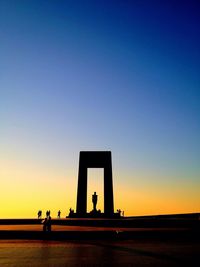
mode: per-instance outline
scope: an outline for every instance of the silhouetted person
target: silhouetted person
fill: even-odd
[[[47,228],[47,218],[45,218],[42,223],[43,223],[43,231],[46,232]]]
[[[95,212],[96,210],[96,208],[98,196],[95,191],[93,195],[92,195],[93,209]]]
[[[119,209],[117,209],[117,213],[118,213],[120,217],[121,215],[121,210]]]
[[[51,216],[49,216],[47,220],[47,231],[50,232],[51,232]]]
[[[59,209],[58,214],[58,216],[56,217],[60,218],[61,211]]]
[[[121,210],[119,208],[119,216],[121,216]]]
[[[50,215],[50,210],[47,210],[46,213],[46,214],[47,219]]]
[[[40,209],[38,212],[38,219],[40,219],[42,215],[42,211]]]
[[[73,215],[74,213],[74,211],[71,207],[69,210],[69,217]]]
[[[124,211],[122,211],[122,215],[124,218]]]

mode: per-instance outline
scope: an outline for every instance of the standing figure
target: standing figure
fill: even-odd
[[[51,217],[50,214],[47,220],[47,231],[50,232],[51,232]]]
[[[57,218],[58,216],[59,220],[60,218],[61,211],[59,209],[58,214]]]
[[[93,195],[92,195],[93,209],[95,212],[96,210],[96,208],[98,196],[95,191]]]
[[[38,212],[38,219],[41,219],[42,215],[42,211],[40,209]]]
[[[42,221],[43,225],[43,231],[46,232],[47,228],[47,218],[46,218]]]
[[[69,210],[69,217],[71,217],[74,213],[74,211],[71,207]]]
[[[121,209],[119,209],[119,215],[121,218]]]

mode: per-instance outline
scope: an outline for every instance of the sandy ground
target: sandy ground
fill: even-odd
[[[142,239],[120,240],[71,240],[60,241],[40,240],[0,240],[0,267],[68,267],[89,266],[96,267],[109,266],[144,267],[142,266],[155,267],[159,266],[166,267],[191,266],[200,266],[200,242],[197,238],[192,240],[170,239],[162,239],[158,233],[158,239],[150,237],[146,238],[146,233]],[[90,235],[94,231],[102,231],[102,235],[105,231],[160,231],[160,228],[130,228],[108,227],[69,226],[65,225],[52,225],[52,231],[90,231]],[[0,225],[0,232],[8,231],[11,235],[13,231],[42,231],[42,225],[33,225]],[[184,231],[184,228],[179,229],[175,228],[162,228],[162,231]],[[127,236],[131,233],[127,232]]]
[[[125,230],[128,228],[115,228],[97,227],[79,226],[74,226],[56,225],[52,225],[52,231],[101,231],[120,230]],[[7,230],[14,231],[18,230],[23,231],[42,231],[43,226],[42,224],[40,225],[0,225],[0,231],[3,230]]]
[[[111,241],[67,241],[63,242],[57,241],[48,241],[10,240],[0,240],[0,266],[13,267],[57,267],[94,266],[98,267],[107,266],[127,266],[125,267],[134,266],[140,267],[144,266],[153,267],[160,266],[164,267],[183,266],[199,266],[200,262],[199,255],[200,247],[200,243],[189,243],[174,242],[170,241],[166,242],[150,240]]]
[[[99,227],[81,226],[77,226],[57,225],[52,225],[52,231],[140,231],[138,230],[147,231],[152,231],[150,230],[156,231],[160,231],[160,228],[132,228],[112,227]],[[42,223],[41,225],[0,225],[0,231],[42,231],[43,227]],[[184,231],[185,229],[183,228],[179,229],[175,228],[162,228],[163,231]]]

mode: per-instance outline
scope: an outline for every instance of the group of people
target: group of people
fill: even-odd
[[[42,221],[43,223],[43,231],[51,231],[51,221],[50,210],[47,210],[46,213],[46,218]],[[97,215],[101,213],[101,210],[97,210],[96,206],[97,207],[98,196],[95,191],[94,194],[92,196],[93,210],[89,213],[92,215]],[[124,217],[124,211],[121,211],[121,209],[117,209],[117,213],[119,217]],[[69,210],[69,217],[73,217],[74,215],[74,211],[71,207]],[[38,214],[38,219],[41,219],[42,217],[42,210],[39,210],[37,216]],[[60,219],[61,215],[61,211],[59,210],[58,209],[57,218]],[[67,215],[66,218],[68,217]]]
[[[39,210],[37,216],[38,214],[38,219],[41,219],[42,217],[42,210]],[[50,217],[50,210],[47,210],[46,213],[46,218]],[[57,214],[57,218],[60,218],[61,214],[61,213],[60,209]]]
[[[46,213],[46,217],[43,221],[42,219],[43,229],[43,231],[46,232],[51,232],[51,219],[50,212],[51,214],[50,210],[47,210]],[[39,210],[37,214],[38,215],[38,219],[41,219],[42,217],[42,210]],[[57,214],[57,218],[59,218],[60,220],[61,213],[60,209]]]
[[[123,218],[124,216],[124,211],[121,211],[121,209],[117,209],[117,213],[118,213],[120,217],[122,213]]]

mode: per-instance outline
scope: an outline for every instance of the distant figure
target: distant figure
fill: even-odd
[[[43,232],[46,232],[47,228],[47,218],[46,218],[42,221],[43,225]]]
[[[69,217],[71,217],[74,213],[74,211],[71,207],[69,210]]]
[[[98,196],[95,191],[93,195],[92,195],[93,209],[95,212],[96,210],[96,208]]]
[[[49,218],[50,214],[50,210],[47,210],[46,213],[46,217]]]
[[[41,219],[42,215],[42,211],[40,209],[38,212],[38,219]]]
[[[60,219],[60,217],[61,211],[59,209],[57,217]]]
[[[49,216],[47,220],[47,225],[46,223],[47,227],[47,231],[50,232],[51,232],[51,216]]]
[[[121,210],[119,208],[119,216],[121,216]]]
[[[122,215],[124,218],[124,211],[122,211]]]
[[[121,215],[121,210],[119,209],[117,209],[117,213],[118,213],[120,217]]]

